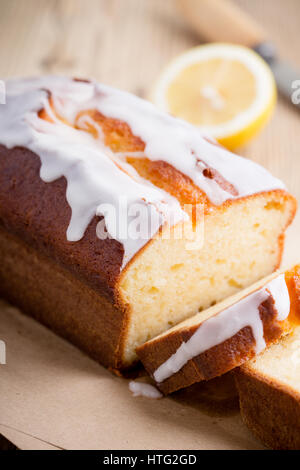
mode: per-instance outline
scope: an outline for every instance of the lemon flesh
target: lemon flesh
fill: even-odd
[[[160,108],[199,127],[203,132],[214,137],[221,143],[231,149],[244,144],[258,133],[263,127],[271,116],[276,100],[276,88],[273,76],[269,67],[256,53],[245,47],[228,44],[209,44],[192,49],[179,57],[168,66],[157,83],[154,93],[154,102]]]

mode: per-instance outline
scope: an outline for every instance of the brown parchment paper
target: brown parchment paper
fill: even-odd
[[[39,439],[37,439],[27,434],[13,429],[9,427],[0,425],[0,434],[6,437],[10,441],[8,442],[12,443],[18,448],[13,450],[32,450],[30,449],[39,450],[60,450],[59,448],[54,446]],[[0,442],[0,450],[3,450],[1,446],[1,439]],[[3,449],[6,450],[8,449]]]
[[[231,375],[206,383],[199,384],[160,400],[153,400],[140,397],[134,398],[128,390],[128,379],[118,378],[87,357],[77,349],[31,319],[22,314],[15,308],[0,300],[0,339],[6,342],[7,363],[0,366],[0,432],[22,449],[192,449],[263,449],[262,445],[254,438],[241,421]],[[283,268],[300,261],[300,244],[297,237],[300,232],[300,216],[288,231]]]

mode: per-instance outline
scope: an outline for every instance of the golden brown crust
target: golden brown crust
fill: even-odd
[[[17,237],[0,228],[0,295],[21,308],[23,312],[33,317],[63,337],[69,340],[99,362],[113,370],[125,368],[122,359],[124,335],[127,323],[127,314],[114,307],[107,297],[97,292],[86,283],[77,278],[66,269],[45,255],[39,250],[29,246]]]
[[[291,269],[285,272],[285,280],[289,291],[290,301],[290,308],[289,321],[294,325],[300,325],[300,264],[297,264]]]
[[[51,183],[44,183],[39,176],[40,166],[40,158],[32,152],[24,148],[15,148],[10,150],[0,145],[0,225],[10,232],[18,236],[29,244],[55,260],[58,264],[69,270],[75,276],[84,281],[99,293],[107,296],[113,303],[115,295],[115,288],[120,272],[124,249],[118,241],[111,239],[100,240],[96,235],[96,227],[99,217],[94,217],[81,240],[76,242],[69,242],[65,236],[71,215],[71,210],[66,200],[66,180],[61,178]]]
[[[284,385],[261,374],[255,373],[246,367],[236,370],[236,383],[239,394],[241,414],[245,423],[258,438],[267,446],[277,450],[300,450],[300,393],[287,386]]]
[[[221,375],[238,366],[255,356],[255,340],[250,327],[245,327],[232,337],[220,344],[206,351],[190,360],[182,369],[158,385],[159,389],[165,394],[168,394],[197,382],[204,380],[208,380]],[[152,376],[156,369],[174,353],[182,343],[188,341],[198,328],[200,324],[191,327],[187,327],[174,331],[169,334],[146,343],[137,349],[137,353],[148,373]],[[270,296],[266,301],[261,304],[259,308],[260,314],[264,329],[264,338],[268,346],[280,338],[284,332],[288,331],[290,327],[287,322],[277,322],[277,313],[274,307],[274,301]]]

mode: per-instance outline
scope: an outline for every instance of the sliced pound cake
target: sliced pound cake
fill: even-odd
[[[283,274],[275,273],[241,292],[181,323],[168,331],[139,347],[137,353],[149,374],[153,377],[161,391],[166,394],[200,381],[214,378],[240,365],[262,351],[267,346],[275,342],[283,335],[291,331],[300,315],[300,285],[298,281],[300,273],[300,265]]]
[[[151,104],[129,94],[92,81],[55,77],[42,77],[35,79],[13,80],[6,83],[6,104],[0,108],[0,294],[78,346],[105,365],[115,370],[125,369],[137,361],[136,348],[163,331],[271,273],[279,266],[284,242],[284,231],[294,217],[297,202],[285,189],[283,183],[254,162],[233,154],[201,135],[198,129],[182,121],[160,112]]]

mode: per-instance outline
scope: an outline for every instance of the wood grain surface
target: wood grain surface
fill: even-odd
[[[177,54],[200,43],[201,39],[193,33],[178,12],[175,0],[0,0],[0,78],[53,73],[65,74],[82,77],[93,77],[108,84],[125,89],[145,97],[164,66]],[[262,163],[283,179],[291,191],[300,199],[300,186],[298,182],[300,170],[300,113],[287,103],[279,99],[276,112],[271,122],[261,135],[240,152]],[[300,24],[300,0],[235,0],[241,6],[260,22],[275,42],[282,56],[291,61],[300,68]]]
[[[0,78],[41,74],[65,74],[80,77],[93,77],[108,84],[128,90],[146,98],[154,82],[168,61],[183,51],[200,43],[201,39],[192,32],[176,9],[176,0],[0,0]],[[279,99],[275,114],[271,122],[259,137],[239,152],[263,164],[284,180],[291,191],[300,199],[300,186],[298,182],[300,171],[300,112],[293,109],[291,105]],[[255,18],[267,31],[278,47],[281,55],[292,62],[300,68],[300,0],[235,0],[239,4]],[[7,448],[7,442],[0,436],[0,448]]]

